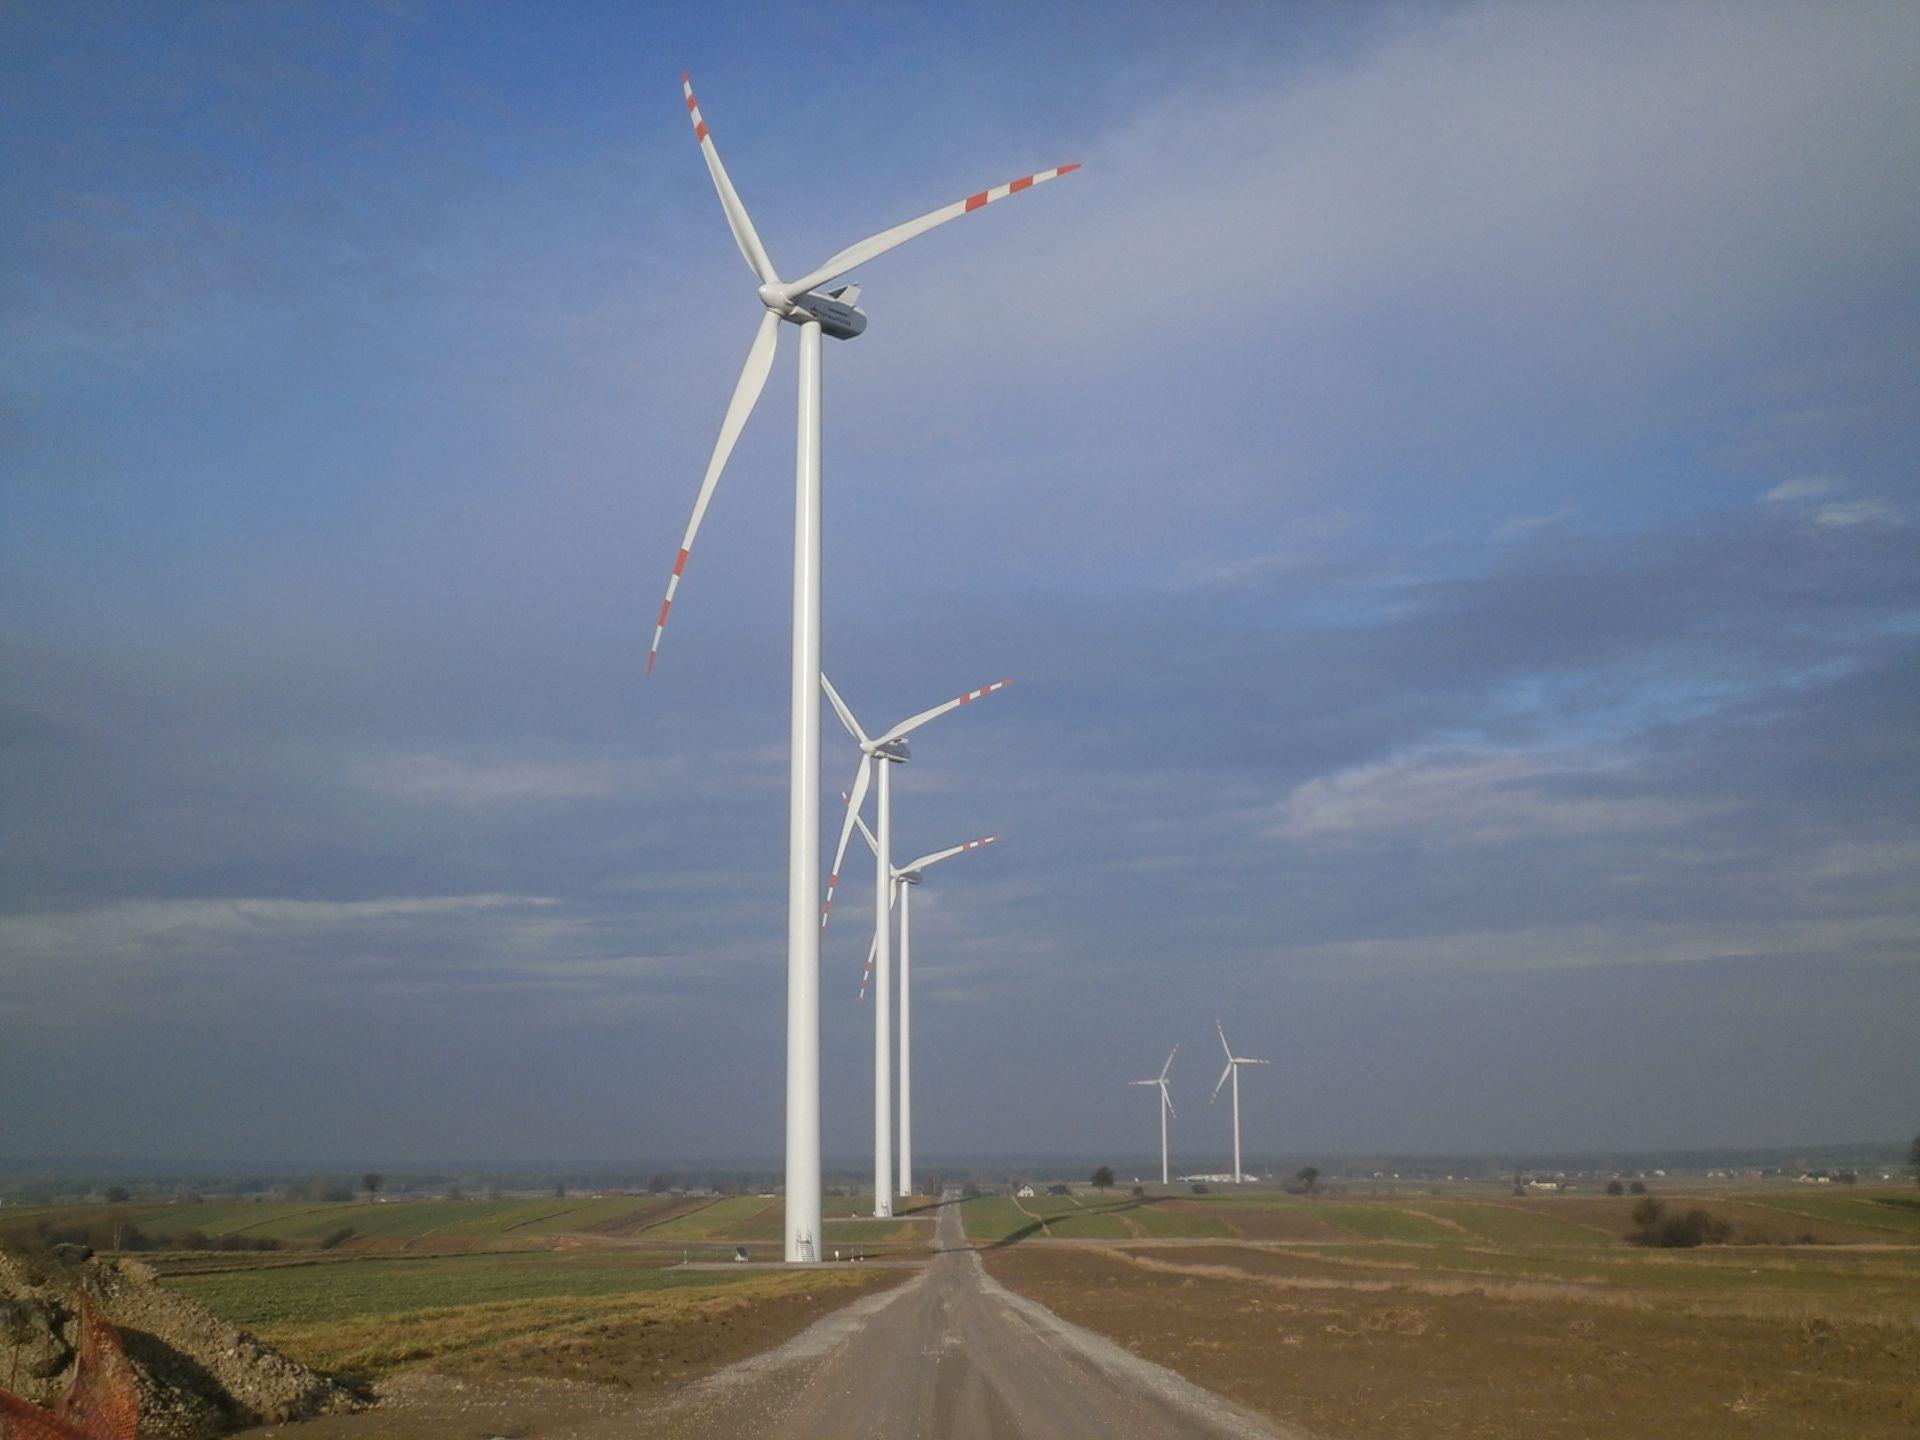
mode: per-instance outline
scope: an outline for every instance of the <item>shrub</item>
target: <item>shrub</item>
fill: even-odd
[[[1610,1196],[1621,1196],[1625,1194],[1625,1186],[1617,1179],[1609,1182],[1605,1188],[1605,1193]]]
[[[1731,1238],[1732,1228],[1729,1223],[1712,1217],[1702,1209],[1694,1208],[1682,1214],[1668,1214],[1661,1202],[1649,1196],[1635,1206],[1632,1214],[1634,1228],[1627,1238],[1633,1244],[1661,1248],[1691,1248],[1704,1244],[1724,1244]]]
[[[1203,1195],[1209,1193],[1209,1187],[1203,1182],[1196,1182],[1191,1185],[1191,1193],[1198,1195]]]
[[[329,1233],[320,1239],[317,1247],[323,1250],[330,1250],[336,1248],[354,1236],[356,1232],[352,1227],[342,1227]]]
[[[1643,1182],[1636,1179],[1629,1184],[1627,1188],[1629,1193],[1635,1195],[1643,1195],[1647,1194],[1647,1188]]]
[[[1144,1186],[1140,1184],[1135,1184],[1132,1188],[1131,1192],[1133,1197],[1138,1198],[1144,1198],[1147,1194]]]
[[[1092,1185],[1096,1188],[1104,1190],[1111,1187],[1114,1182],[1114,1173],[1110,1166],[1102,1165],[1094,1169],[1090,1177]]]

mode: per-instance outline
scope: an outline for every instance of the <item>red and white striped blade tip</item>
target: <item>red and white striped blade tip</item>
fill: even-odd
[[[1031,188],[1035,185],[1070,173],[1082,167],[1080,162],[1071,162],[1049,170],[1039,171],[999,186],[971,195],[964,200],[965,212],[969,213],[995,201]]]
[[[683,546],[678,550],[656,623],[656,631],[648,656],[645,673],[650,675],[657,656],[676,591],[690,554],[690,547]]]

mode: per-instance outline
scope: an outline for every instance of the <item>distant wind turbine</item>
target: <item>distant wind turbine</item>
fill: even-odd
[[[1179,1047],[1177,1043],[1170,1052],[1161,1072],[1156,1078],[1136,1080],[1128,1083],[1135,1086],[1156,1086],[1160,1093],[1160,1124],[1162,1171],[1162,1185],[1170,1184],[1168,1149],[1168,1116],[1175,1114],[1167,1079],[1172,1061]]]
[[[923,871],[947,859],[985,847],[1004,838],[996,834],[933,852],[892,871],[894,886],[889,896],[890,907],[897,900],[900,913],[899,1115],[899,1195],[912,1195],[911,1017],[910,924],[910,899],[912,888],[921,882]],[[864,1000],[868,981],[873,974],[880,938],[876,932],[862,979],[859,997]],[[879,849],[876,837],[856,811],[855,821],[870,847],[878,857]]]
[[[893,878],[890,854],[891,818],[890,766],[907,762],[910,756],[906,735],[937,717],[1009,685],[1011,681],[997,681],[912,716],[871,740],[823,672],[819,684],[861,753],[829,879],[819,927],[825,931],[842,862],[869,785],[872,767],[879,767],[877,806],[875,947],[877,956],[875,1023],[875,1177],[874,1216],[891,1217],[893,1188],[891,1060],[891,974],[889,909]]]
[[[1216,1027],[1227,1062],[1209,1104],[1217,1099],[1222,1087],[1232,1078],[1234,1177],[1235,1183],[1240,1183],[1246,1178],[1242,1169],[1239,1091],[1238,1086],[1238,1071],[1242,1066],[1270,1064],[1269,1060],[1236,1057],[1227,1042],[1221,1022],[1217,1021]]]

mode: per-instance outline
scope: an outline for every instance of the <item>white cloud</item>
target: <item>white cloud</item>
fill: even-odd
[[[1893,507],[1881,501],[1867,499],[1834,503],[1820,506],[1813,513],[1812,518],[1815,524],[1830,528],[1845,528],[1873,524],[1891,524],[1899,520],[1899,514]]]
[[[1528,837],[1626,833],[1671,828],[1700,813],[1699,808],[1657,798],[1595,794],[1592,787],[1620,782],[1625,772],[1568,756],[1486,750],[1435,755],[1401,756],[1302,783],[1280,806],[1269,834],[1287,840],[1383,841],[1444,839],[1451,843],[1499,843]]]
[[[1790,503],[1819,497],[1832,492],[1839,487],[1834,480],[1823,477],[1807,477],[1788,480],[1772,487],[1762,497],[1764,502],[1774,504]]]

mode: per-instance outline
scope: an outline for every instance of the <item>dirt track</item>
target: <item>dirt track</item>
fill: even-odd
[[[1059,1440],[1118,1440],[1122,1437],[1259,1437],[1265,1440],[1284,1434],[1246,1412],[1009,1292],[990,1278],[962,1237],[957,1205],[946,1205],[938,1226],[939,1253],[920,1276],[901,1288],[848,1307],[774,1352],[736,1366],[679,1397],[660,1432],[798,1440],[857,1435],[975,1440],[1030,1436]]]
[[[385,1440],[464,1440],[486,1434],[599,1440],[697,1435],[775,1440],[842,1440],[853,1435],[886,1435],[892,1440],[1010,1440],[1014,1437],[1081,1440],[1308,1440],[1302,1431],[1281,1430],[997,1285],[965,1242],[956,1204],[941,1207],[935,1258],[909,1282],[838,1310],[778,1348],[731,1366],[665,1400],[643,1400],[612,1388],[558,1383],[482,1384],[426,1374],[399,1384],[390,1403],[371,1413],[262,1432],[294,1440],[381,1436]]]

